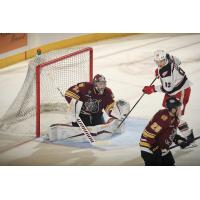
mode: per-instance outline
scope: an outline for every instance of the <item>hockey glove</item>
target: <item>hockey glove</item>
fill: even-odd
[[[181,147],[183,149],[189,145],[189,142],[184,138],[179,135],[176,135],[174,138],[173,142],[177,145]]]
[[[189,143],[193,143],[194,141],[194,137],[193,130],[190,130],[190,133],[187,137],[187,142]]]
[[[148,95],[157,91],[155,91],[155,86],[153,85],[151,86],[145,86],[142,91],[146,94],[148,94]]]

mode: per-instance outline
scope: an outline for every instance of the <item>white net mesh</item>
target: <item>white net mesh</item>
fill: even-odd
[[[41,125],[40,132],[45,134],[50,124],[55,123],[67,123],[69,119],[67,115],[67,105],[66,100],[62,97],[57,88],[58,88],[62,91],[63,95],[67,89],[71,86],[80,82],[85,81],[89,81],[90,77],[90,54],[89,50],[81,53],[76,53],[72,56],[56,62],[52,64],[49,64],[41,68],[40,77],[40,109]],[[83,49],[79,49],[67,49],[54,51],[41,55],[30,61],[28,67],[28,71],[24,82],[22,87],[14,101],[0,121],[0,133],[8,134],[35,135],[36,123],[36,66],[39,64],[45,63],[69,54],[73,52],[78,52]]]

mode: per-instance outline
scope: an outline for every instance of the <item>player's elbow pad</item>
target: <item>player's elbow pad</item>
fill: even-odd
[[[70,103],[72,99],[72,98],[65,96],[65,98],[68,104],[70,104]]]

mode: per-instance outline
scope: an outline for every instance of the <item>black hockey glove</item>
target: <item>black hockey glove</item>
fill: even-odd
[[[175,144],[179,146],[183,149],[189,145],[189,142],[184,138],[179,135],[176,134],[173,141]]]

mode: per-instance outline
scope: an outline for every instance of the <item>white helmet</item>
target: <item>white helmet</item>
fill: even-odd
[[[165,65],[166,64],[168,63],[167,54],[164,50],[157,50],[154,54],[154,60],[157,64],[161,61],[165,60],[166,61]]]

